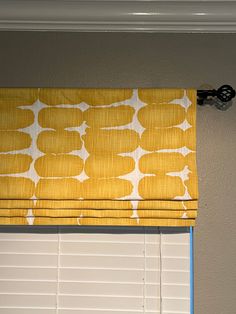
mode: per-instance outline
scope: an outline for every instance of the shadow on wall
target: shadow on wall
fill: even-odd
[[[31,233],[44,234],[67,233],[97,233],[120,234],[140,234],[144,233],[149,234],[156,234],[160,233],[167,234],[172,234],[189,233],[189,227],[129,227],[105,226],[107,227],[101,226],[82,226],[78,227],[72,226],[0,226],[0,233]]]

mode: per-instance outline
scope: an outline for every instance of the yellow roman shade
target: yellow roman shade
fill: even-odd
[[[197,213],[197,201],[198,197],[196,163],[196,89],[108,89],[0,88],[0,224],[36,225],[109,225],[158,226],[194,226]]]

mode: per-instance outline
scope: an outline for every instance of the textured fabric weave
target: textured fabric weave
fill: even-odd
[[[101,225],[170,226],[194,226],[197,210],[197,201],[198,197],[196,163],[196,91],[191,89],[55,89],[51,88],[31,89],[1,88],[0,93],[0,224]]]

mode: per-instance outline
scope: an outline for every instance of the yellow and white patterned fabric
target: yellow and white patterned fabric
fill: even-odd
[[[197,201],[198,195],[196,165],[196,91],[192,89],[106,89],[0,88],[0,224],[68,225],[123,225],[146,226],[193,226],[197,213]]]

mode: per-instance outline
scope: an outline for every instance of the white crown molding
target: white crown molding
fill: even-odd
[[[0,30],[6,30],[53,31],[83,31],[94,32],[98,31],[102,32],[107,31],[136,32],[214,32],[236,32],[236,0],[227,1],[213,0],[201,0],[197,1],[189,0],[184,0],[180,1],[176,0],[164,0],[160,1],[152,0],[87,0],[85,1],[77,0],[0,0]]]

